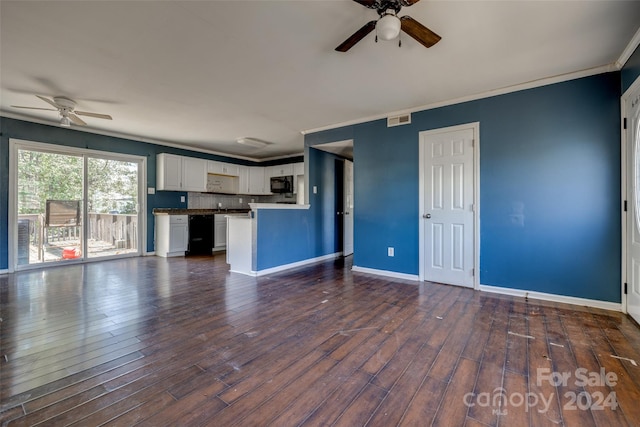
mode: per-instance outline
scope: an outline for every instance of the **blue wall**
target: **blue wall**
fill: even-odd
[[[307,135],[305,146],[347,139],[354,139],[354,265],[415,275],[419,274],[418,135],[420,131],[474,122],[480,122],[480,188],[481,212],[480,284],[523,289],[620,303],[621,212],[620,189],[620,73],[609,73],[494,97],[413,113],[411,125],[387,128],[385,119]],[[525,218],[523,226],[514,225],[509,216],[523,206]],[[395,246],[395,257],[387,257],[387,246]],[[324,166],[310,162],[310,171]]]
[[[335,180],[334,167],[337,156],[311,148],[306,155],[316,167],[312,170],[308,179],[310,189],[316,186],[318,190],[315,195],[310,191],[309,198],[310,206],[309,210],[289,209],[276,210],[262,209],[257,212],[257,262],[253,269],[257,271],[331,254],[337,253],[340,249],[334,235],[335,225]]]
[[[624,65],[621,71],[622,87],[622,93],[624,93],[634,82],[640,75],[640,47],[637,47],[634,52]]]
[[[108,152],[113,152],[147,157],[147,186],[156,188],[156,154],[164,152],[246,165],[258,165],[265,166],[294,161],[301,161],[302,157],[291,158],[284,160],[258,163],[197,152],[131,140],[99,135],[52,126],[37,124],[8,118],[0,117],[0,270],[8,268],[8,193],[9,161],[9,139],[12,138]],[[160,191],[153,195],[147,195],[147,251],[154,251],[154,233],[155,219],[152,213],[153,208],[187,208],[187,203],[180,202],[180,196],[188,196],[185,192]]]

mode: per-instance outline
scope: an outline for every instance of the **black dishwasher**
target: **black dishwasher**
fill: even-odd
[[[189,234],[188,249],[185,255],[212,255],[214,224],[214,215],[189,215]]]

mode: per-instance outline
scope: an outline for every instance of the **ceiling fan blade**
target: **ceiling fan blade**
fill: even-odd
[[[103,119],[112,120],[112,118],[110,115],[95,113],[90,112],[86,112],[74,110],[74,113],[77,115],[85,116]]]
[[[45,97],[38,95],[36,95],[38,98],[48,103],[57,109],[58,109],[62,108],[59,106],[53,101]]]
[[[377,1],[375,0],[352,0],[368,8],[376,9],[377,7]]]
[[[82,126],[86,126],[87,125],[84,121],[74,114],[69,112],[68,117],[74,124]]]
[[[56,111],[58,111],[57,109],[41,108],[37,107],[33,107],[19,106],[11,105],[12,108],[30,109],[37,110]]]
[[[401,29],[406,33],[424,46],[428,48],[437,43],[441,38],[441,37],[409,16],[403,16],[401,19]]]
[[[369,22],[344,41],[343,43],[338,46],[335,50],[341,52],[346,52],[367,35],[376,28],[376,20]]]
[[[407,7],[412,5],[416,3],[421,0],[399,0],[400,5],[404,7]]]

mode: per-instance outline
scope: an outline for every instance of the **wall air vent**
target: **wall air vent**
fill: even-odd
[[[387,125],[388,127],[392,127],[401,125],[410,124],[411,122],[411,114],[409,113],[407,114],[406,114],[395,116],[388,117],[387,121]]]

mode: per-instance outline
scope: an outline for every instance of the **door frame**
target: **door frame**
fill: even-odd
[[[419,280],[424,282],[426,273],[425,258],[425,222],[423,218],[424,213],[425,173],[424,157],[425,149],[423,142],[424,137],[437,134],[470,129],[473,131],[473,164],[474,168],[473,179],[473,203],[474,207],[473,212],[474,235],[473,250],[473,289],[479,289],[480,283],[479,267],[480,265],[480,193],[480,122],[471,122],[471,123],[429,130],[419,132],[418,138],[419,150],[419,215],[418,219],[419,225]]]
[[[17,232],[17,210],[18,206],[17,193],[17,182],[18,178],[17,163],[17,154],[19,149],[31,149],[50,153],[89,156],[125,161],[137,161],[140,165],[138,173],[138,224],[138,238],[139,243],[138,252],[129,254],[95,258],[85,258],[78,260],[67,260],[64,265],[84,263],[119,258],[123,258],[144,255],[147,251],[147,194],[146,190],[147,172],[147,156],[111,152],[68,146],[57,144],[10,138],[9,145],[8,232],[8,272],[38,269],[57,266],[61,264],[41,263],[17,267],[17,253],[18,249]],[[83,244],[86,240],[86,223],[82,234]],[[83,180],[86,180],[87,170],[83,170]],[[85,212],[87,200],[83,200]]]
[[[630,160],[627,154],[633,141],[629,141],[627,137],[627,129],[624,129],[624,119],[627,118],[627,113],[626,105],[634,92],[640,89],[640,77],[638,77],[630,87],[625,91],[621,97],[621,118],[620,122],[621,136],[621,227],[622,239],[621,243],[622,247],[620,295],[621,295],[621,311],[626,314],[627,312],[627,296],[625,293],[625,286],[628,282],[627,259],[628,261],[628,230],[627,223],[629,219],[628,213],[624,208],[624,203],[630,204],[632,201],[629,197],[628,191],[631,187],[627,180],[628,176],[628,163]]]

